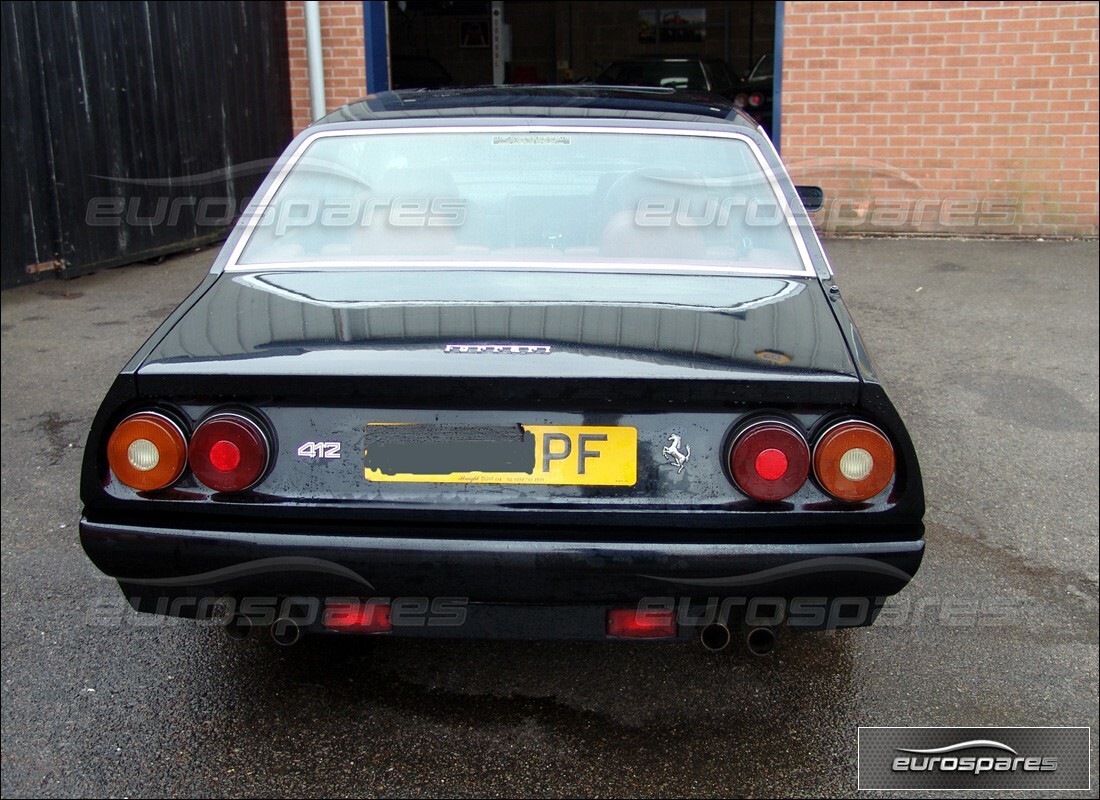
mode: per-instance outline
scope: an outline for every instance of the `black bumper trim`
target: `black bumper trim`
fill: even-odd
[[[501,540],[311,533],[265,533],[175,529],[107,523],[83,518],[80,524],[81,544],[96,566],[122,584],[128,593],[216,596],[252,593],[281,595],[463,597],[473,602],[578,605],[631,602],[650,597],[695,598],[769,596],[889,596],[901,590],[919,567],[924,551],[924,539],[851,543],[704,543]],[[599,528],[577,531],[595,537]]]

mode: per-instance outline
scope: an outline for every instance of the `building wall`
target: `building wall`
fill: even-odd
[[[509,0],[505,4],[505,20],[512,28],[512,59],[509,65],[510,77],[518,82],[568,82],[597,75],[611,60],[658,51],[656,44],[639,42],[639,13],[661,7],[668,13],[682,5],[656,5],[649,0]],[[410,3],[405,9],[389,4],[390,50],[392,55],[427,55],[442,61],[458,85],[489,84],[492,80],[491,48],[461,47],[460,25],[482,22],[488,34],[489,15],[463,15]],[[748,71],[759,56],[773,50],[775,0],[729,3],[722,0],[700,0],[684,6],[706,11],[705,33],[701,42],[664,41],[658,49],[668,55],[706,55],[727,59],[737,74]],[[366,81],[363,5],[358,0],[321,0],[320,9],[326,80],[326,102],[329,110],[364,96]],[[305,44],[304,3],[300,0],[286,0],[291,87],[295,133],[310,123],[308,65]]]
[[[820,229],[832,233],[947,233],[989,235],[1095,236],[1099,233],[1100,95],[1097,4],[1093,2],[819,2],[785,2],[781,141],[783,155],[797,181],[824,186],[827,206],[814,216]],[[638,42],[638,12],[656,6],[643,0],[598,3],[546,2],[506,2],[505,17],[513,26],[513,67],[540,81],[576,79],[592,74],[611,59],[654,49]],[[772,2],[726,4],[703,0],[690,6],[707,10],[706,38],[702,43],[666,43],[661,50],[670,54],[693,51],[727,58],[738,73],[748,68],[754,57],[772,48],[774,6]],[[329,109],[363,96],[367,82],[361,1],[326,0],[320,4],[326,72],[326,98]],[[492,79],[488,50],[458,48],[457,27],[465,18],[397,13],[391,6],[391,43],[394,52],[433,54],[447,63],[458,83],[484,83]],[[287,0],[291,90],[295,132],[310,122],[303,2]]]
[[[332,110],[348,102],[362,98],[366,93],[366,53],[364,39],[364,18],[363,3],[358,0],[325,0],[319,4],[324,63],[327,110]],[[304,3],[300,0],[286,0],[286,10],[294,132],[298,132],[311,123],[310,110],[309,82],[304,12]]]
[[[1073,236],[1097,234],[1100,119],[1097,4],[1090,2],[800,2],[785,3],[781,142],[783,155],[797,181],[823,185],[828,205],[815,215],[819,227],[829,232],[907,232]]]

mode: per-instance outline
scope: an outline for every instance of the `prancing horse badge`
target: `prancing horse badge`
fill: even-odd
[[[673,434],[668,437],[670,444],[664,447],[662,451],[667,462],[677,467],[677,474],[681,473],[689,460],[691,451],[690,445],[682,445],[682,439],[680,435]]]

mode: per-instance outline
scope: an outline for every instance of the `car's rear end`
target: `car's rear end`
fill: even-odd
[[[259,214],[230,240],[216,270],[121,373],[92,427],[83,476],[82,542],[88,553],[142,611],[201,617],[227,607],[240,625],[273,623],[284,640],[306,630],[417,636],[681,640],[705,628],[705,642],[720,647],[734,624],[770,631],[781,623],[812,629],[871,623],[883,599],[905,586],[923,554],[923,497],[917,461],[904,427],[871,372],[841,301],[823,285],[786,188],[755,144],[709,173],[692,157],[690,133],[626,131],[528,123],[463,127],[455,133],[383,128],[382,140],[344,126],[313,140],[336,143],[299,182],[291,169],[265,183]],[[282,211],[310,194],[356,200],[371,213],[348,230],[288,222]],[[704,133],[708,145],[754,144],[740,132],[729,138]],[[767,196],[781,211],[766,225],[760,203]],[[760,181],[745,175],[744,158],[759,158]],[[499,170],[479,167],[478,147],[493,155]],[[651,165],[653,144],[665,148],[662,167]]]

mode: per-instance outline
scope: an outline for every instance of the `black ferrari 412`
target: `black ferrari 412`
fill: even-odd
[[[277,162],[203,280],[120,372],[92,424],[83,466],[81,539],[87,554],[141,612],[222,620],[236,636],[264,625],[284,644],[306,632],[425,637],[699,640],[709,649],[722,649],[737,632],[755,653],[768,652],[781,628],[818,630],[871,624],[886,598],[905,587],[922,559],[924,496],[914,448],[863,347],[806,210],[817,192],[793,184],[769,139],[748,115],[712,96],[661,90],[574,86],[385,92],[336,111],[300,133]]]

